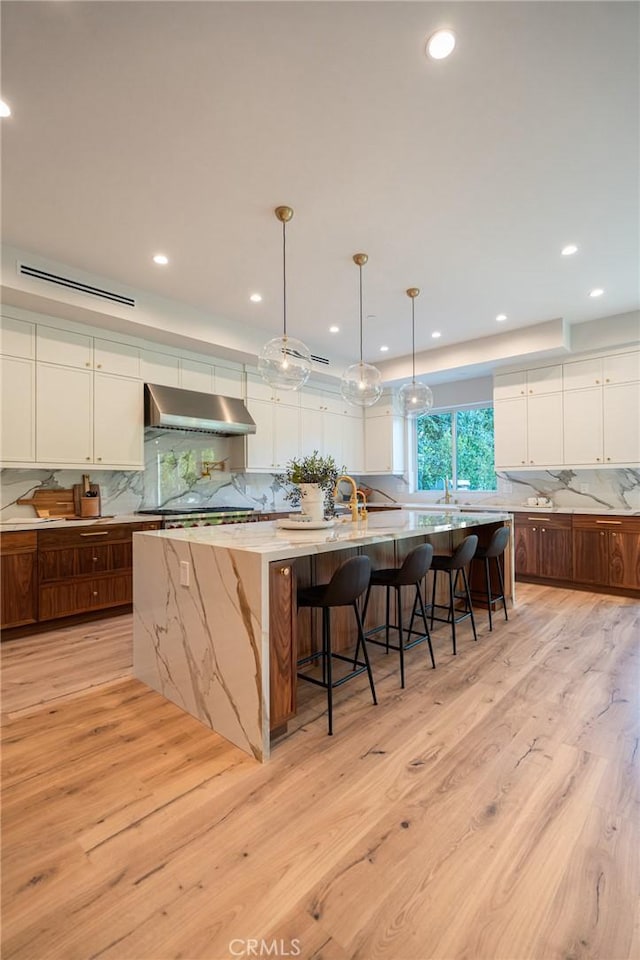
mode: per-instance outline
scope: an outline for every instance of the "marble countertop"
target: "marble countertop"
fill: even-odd
[[[161,531],[136,533],[135,537],[148,537],[235,550],[261,555],[267,562],[345,549],[357,545],[365,545],[417,536],[423,534],[437,534],[510,519],[509,513],[471,513],[443,512],[437,513],[412,510],[401,510],[369,516],[365,529],[350,523],[337,522],[333,527],[317,530],[289,530],[278,527],[277,521],[204,527],[180,528]]]
[[[52,520],[33,518],[16,518],[16,522],[0,522],[0,532],[5,532],[50,529],[64,529],[81,526],[98,525],[119,525],[152,521],[161,521],[163,517],[156,515],[123,514],[111,517],[97,518],[90,518],[79,520],[68,520],[62,519]]]
[[[556,505],[548,506],[531,506],[524,504],[452,503],[448,505],[435,503],[404,502],[400,504],[404,509],[428,511],[440,511],[444,509],[458,512],[469,511],[520,513],[528,512],[588,515],[635,516],[640,515],[640,510],[631,508],[615,508],[603,505],[599,507],[569,507]]]

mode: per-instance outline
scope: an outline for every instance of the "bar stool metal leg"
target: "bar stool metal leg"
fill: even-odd
[[[466,597],[467,609],[470,615],[475,642],[478,638],[477,635],[474,615],[467,575],[466,574],[466,570],[462,567],[462,574]]]
[[[490,577],[489,558],[485,556],[484,558],[485,576],[488,607],[489,630],[492,631],[492,601]]]
[[[356,603],[354,602],[353,606],[355,612],[358,630],[358,646],[362,645],[364,659],[366,666],[374,706],[378,704],[367,647],[365,640],[362,619]]]
[[[504,610],[505,618],[508,622],[508,616],[506,600],[504,585],[504,579],[499,557],[495,558],[497,567],[498,575]]]
[[[332,666],[332,654],[330,624],[330,615],[331,611],[328,606],[323,609],[323,621],[324,641],[327,667],[326,672],[328,712],[328,731],[329,735],[333,735],[333,689]]]

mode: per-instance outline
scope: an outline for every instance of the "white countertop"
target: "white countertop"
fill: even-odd
[[[466,511],[479,512],[491,512],[495,511],[513,513],[532,512],[586,515],[636,516],[640,515],[640,510],[631,508],[615,508],[603,505],[599,507],[569,507],[556,505],[548,506],[530,506],[526,504],[516,504],[452,503],[448,505],[435,503],[423,503],[415,502],[403,502],[399,505],[405,509],[427,511],[440,511],[444,509],[459,512]],[[374,501],[373,506],[383,506]]]
[[[370,515],[365,528],[354,527],[352,523],[337,522],[333,527],[317,530],[291,530],[279,528],[277,521],[204,527],[182,528],[136,533],[135,537],[149,537],[242,551],[261,555],[266,561],[271,561],[347,549],[356,545],[364,545],[413,537],[423,534],[438,534],[511,519],[509,513],[466,513],[462,515],[455,512],[426,513],[421,511],[400,510]]]
[[[140,523],[150,521],[162,521],[163,517],[156,515],[125,514],[111,517],[66,520],[61,518],[52,520],[36,518],[16,518],[16,522],[0,522],[0,532],[5,532],[50,529],[64,529],[81,526],[98,525],[120,525],[132,523]]]

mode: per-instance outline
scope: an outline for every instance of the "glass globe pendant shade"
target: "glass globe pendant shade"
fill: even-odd
[[[258,359],[258,370],[263,379],[273,387],[282,390],[295,390],[303,386],[310,375],[312,364],[310,351],[303,342],[295,338],[285,336],[272,339],[264,345]]]
[[[403,385],[399,391],[399,395],[405,417],[417,417],[425,414],[429,412],[433,405],[433,394],[429,386],[421,382],[411,382]]]
[[[378,401],[383,391],[381,372],[375,367],[362,361],[348,367],[343,374],[341,382],[341,394],[344,400],[351,404],[364,407],[372,406]]]

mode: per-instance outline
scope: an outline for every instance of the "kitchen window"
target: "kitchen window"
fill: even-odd
[[[451,480],[454,490],[489,491],[496,490],[497,486],[494,462],[494,422],[492,405],[476,407],[455,409],[425,415],[416,420],[417,490],[443,490],[445,478]]]

